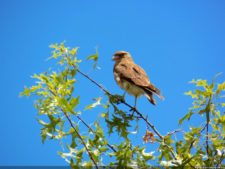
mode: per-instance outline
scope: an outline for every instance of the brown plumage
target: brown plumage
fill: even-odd
[[[134,63],[131,56],[128,52],[124,51],[119,51],[114,54],[113,59],[115,61],[114,70],[113,68],[114,76],[115,80],[120,87],[130,94],[134,96],[135,96],[135,108],[136,106],[136,98],[142,95],[145,95],[152,104],[155,106],[156,102],[153,97],[153,94],[157,95],[161,100],[164,97],[160,94],[160,90],[150,83],[150,81],[147,75],[143,69],[139,66]]]

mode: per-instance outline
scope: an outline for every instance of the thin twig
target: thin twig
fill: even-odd
[[[81,71],[74,65],[73,66],[77,71],[78,72],[82,75],[88,79],[93,83],[96,85],[107,94],[113,96],[110,92],[106,90],[103,86],[99,84],[94,80],[91,78],[86,74]]]
[[[200,133],[202,133],[205,129],[207,125],[207,122],[201,130]]]
[[[167,135],[172,135],[178,132],[183,132],[182,129],[178,129],[167,133]]]
[[[206,113],[206,147],[207,155],[209,158],[209,127],[210,117],[210,113],[209,115],[210,111],[208,110],[207,109],[205,113]],[[210,95],[210,97],[208,101],[208,104],[206,106],[206,110],[208,106],[210,106],[212,97],[212,95]]]
[[[209,138],[208,134],[209,130],[209,126],[207,121],[206,132],[206,147],[208,157],[209,155],[209,140],[208,142]]]

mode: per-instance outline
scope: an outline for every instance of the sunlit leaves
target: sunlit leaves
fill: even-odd
[[[77,97],[75,99],[75,97],[71,99],[70,104],[71,109],[73,110],[79,103],[80,96],[79,98],[79,96]]]
[[[225,82],[221,83],[223,84],[218,84],[216,92],[217,95],[220,94],[221,91],[225,91]]]
[[[87,60],[93,60],[94,61],[93,68],[96,68],[97,66],[99,56],[97,48],[96,49],[96,53],[87,57]]]
[[[212,101],[212,97],[215,92],[213,86],[214,88],[214,82],[210,83],[212,84],[207,84],[209,83],[205,80],[199,79],[197,80],[193,80],[190,82],[196,85],[194,86],[198,87],[194,90],[193,91],[191,90],[185,93],[187,95],[192,97],[193,101],[193,106],[190,110],[184,117],[179,120],[179,125],[181,125],[184,120],[190,120],[191,116],[196,113],[201,114],[202,114],[206,113],[208,117],[210,111],[211,113],[213,108]],[[200,88],[200,89],[198,88],[199,86]]]
[[[31,92],[31,89],[27,88],[28,87],[24,87],[24,91],[20,93],[20,96],[30,96]]]
[[[225,104],[222,95],[225,90],[225,82],[218,84],[214,80],[210,83],[209,81],[201,79],[190,81],[194,85],[194,89],[184,93],[192,98],[193,104],[186,114],[179,120],[179,126],[186,120],[188,121],[189,129],[181,133],[181,137],[176,138],[174,132],[161,137],[154,137],[158,133],[138,118],[142,117],[137,113],[132,113],[122,107],[119,103],[126,103],[124,96],[107,94],[107,97],[103,96],[95,98],[92,104],[85,104],[85,97],[80,97],[77,93],[80,87],[76,85],[76,74],[80,73],[79,64],[81,61],[77,56],[77,47],[74,48],[66,47],[64,43],[50,45],[52,52],[51,60],[52,59],[58,62],[56,69],[42,73],[32,75],[36,82],[33,86],[24,88],[20,96],[36,96],[35,107],[38,111],[38,116],[37,120],[41,126],[41,133],[42,143],[49,139],[59,140],[64,151],[58,154],[69,163],[72,168],[87,167],[93,167],[93,158],[99,166],[105,164],[104,158],[111,162],[106,165],[122,168],[129,168],[132,166],[140,168],[146,168],[150,167],[151,162],[160,164],[165,167],[169,168],[174,167],[180,168],[196,166],[224,166],[222,163],[225,157],[225,144],[224,140],[225,136],[225,119],[224,110]],[[94,61],[94,67],[96,67],[99,56],[97,51],[86,59]],[[204,121],[196,126],[191,124],[193,117],[200,118]],[[87,114],[89,123],[82,119],[84,113],[79,110],[89,110],[83,112]],[[140,130],[136,130],[134,123],[142,130],[144,128],[142,135],[139,134]],[[138,140],[143,143],[143,147],[136,144]],[[135,133],[137,141],[134,141],[132,137]],[[111,138],[118,140],[111,142]],[[148,151],[153,147],[155,151]],[[155,143],[153,144],[144,144],[145,143]]]
[[[190,120],[193,114],[199,115],[201,116],[195,116],[199,118],[205,117],[205,125],[200,127],[190,127],[190,131],[184,134],[184,141],[180,141],[176,143],[176,149],[178,154],[182,155],[183,159],[185,154],[189,154],[189,157],[185,157],[192,160],[188,161],[186,160],[186,164],[196,165],[203,166],[201,165],[209,166],[213,166],[220,163],[218,161],[219,157],[213,156],[213,152],[218,152],[217,149],[219,150],[225,145],[224,138],[224,132],[225,126],[224,122],[223,117],[220,112],[224,102],[219,98],[221,98],[220,94],[225,88],[225,83],[216,84],[214,79],[210,84],[205,80],[198,79],[200,80],[192,80],[191,84],[192,83],[196,85],[196,89],[189,91],[184,94],[191,96],[193,100],[193,107],[191,107],[189,112],[185,116],[179,120],[179,125],[185,120]],[[191,157],[192,149],[195,149],[195,156]],[[185,162],[181,163],[184,164]]]
[[[37,119],[39,123],[43,126],[41,130],[42,143],[43,142],[44,144],[44,140],[45,141],[47,137],[52,138],[56,138],[58,139],[62,137],[60,136],[56,137],[56,133],[60,130],[57,130],[56,126],[60,123],[61,123],[61,119],[59,118],[57,118],[52,115],[48,115],[49,123],[47,123],[40,119]]]
[[[131,145],[130,143],[126,141],[127,142],[122,142],[122,143],[118,145],[118,149],[120,150],[124,150],[122,151],[118,151],[114,153],[116,158],[118,162],[115,164],[118,165],[119,168],[122,167],[131,165],[132,159],[132,154]]]
[[[191,116],[195,113],[193,111],[189,111],[189,113],[188,113],[183,117],[179,120],[179,125],[181,125],[182,124],[184,120],[190,120]]]

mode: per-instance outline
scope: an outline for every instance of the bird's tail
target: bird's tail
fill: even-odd
[[[165,98],[160,94],[160,90],[152,84],[149,84],[148,86],[144,88],[144,90],[146,94],[145,95],[152,104],[155,105],[156,103],[156,102],[153,97],[153,94],[155,94],[162,100]]]
[[[150,93],[146,93],[145,95],[150,102],[151,103],[154,105],[156,105],[156,102],[154,98],[153,99],[153,95],[152,92],[148,92]]]

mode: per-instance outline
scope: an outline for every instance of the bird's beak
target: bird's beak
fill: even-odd
[[[112,58],[112,60],[116,61],[117,59],[118,61],[119,57],[114,55]]]

